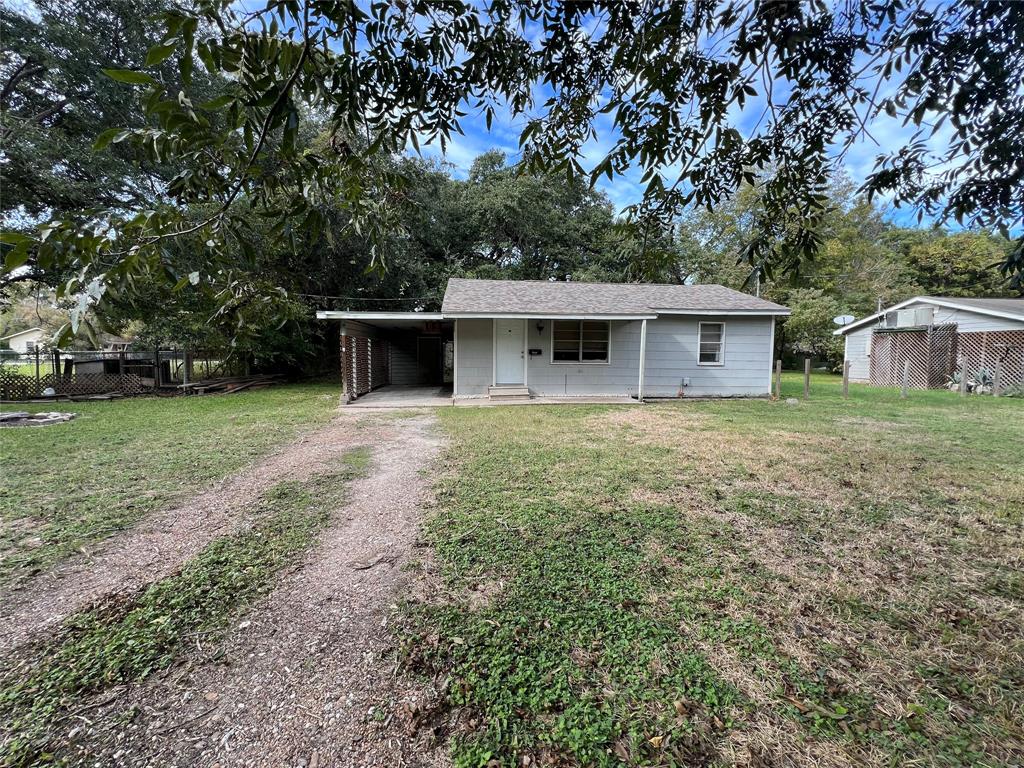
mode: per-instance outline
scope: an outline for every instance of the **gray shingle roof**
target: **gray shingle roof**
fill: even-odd
[[[1012,314],[1024,320],[1024,298],[971,298],[949,297],[923,297],[965,306],[981,310],[986,310]]]
[[[536,314],[548,316],[571,315],[650,315],[659,312],[741,312],[775,314],[789,314],[786,307],[718,285],[698,285],[486,280],[451,278],[448,282],[442,308],[443,314]]]

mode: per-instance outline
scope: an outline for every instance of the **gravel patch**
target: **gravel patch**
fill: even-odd
[[[334,513],[317,546],[215,647],[198,647],[191,657],[159,677],[117,693],[113,703],[107,698],[71,734],[70,758],[84,763],[111,766],[295,766],[301,768],[446,765],[446,757],[429,740],[433,734],[415,722],[431,697],[397,676],[392,634],[389,629],[399,597],[408,590],[412,575],[402,568],[415,547],[421,511],[430,491],[426,472],[442,446],[433,414],[421,414],[390,422],[390,432],[376,427],[369,474],[353,482],[345,504]]]
[[[218,483],[179,506],[150,514],[129,530],[108,539],[51,570],[9,586],[0,593],[0,660],[34,638],[53,629],[70,615],[111,594],[132,591],[167,576],[217,538],[225,536],[253,522],[248,514],[254,498],[282,481],[308,478],[335,465],[339,457],[353,448],[395,439],[395,426],[344,410],[335,420]]]

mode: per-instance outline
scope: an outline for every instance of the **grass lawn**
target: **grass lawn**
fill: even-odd
[[[834,377],[814,376],[811,400],[795,405],[760,400],[688,402],[631,407],[571,406],[440,410],[439,415],[451,439],[445,473],[427,529],[434,555],[422,562],[426,594],[408,604],[401,648],[409,670],[438,679],[445,694],[439,712],[458,766],[591,765],[1012,765],[1024,754],[1024,543],[1024,401],[915,391],[904,401],[897,392],[854,386],[845,402]],[[799,396],[802,377],[786,375],[783,396]]]
[[[336,384],[277,387],[235,395],[182,398],[137,398],[114,401],[18,406],[18,410],[67,410],[79,414],[71,423],[39,428],[0,429],[0,462],[4,468],[0,498],[0,582],[44,568],[82,546],[130,526],[148,512],[191,496],[210,482],[223,477],[305,430],[317,427],[330,419],[339,401]]]

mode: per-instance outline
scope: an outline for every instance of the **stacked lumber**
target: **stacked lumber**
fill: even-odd
[[[283,376],[270,374],[272,375],[258,375],[214,378],[196,381],[178,385],[178,389],[184,394],[227,394],[249,389],[261,389],[283,381]]]

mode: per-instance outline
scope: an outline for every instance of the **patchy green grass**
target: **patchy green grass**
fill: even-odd
[[[440,417],[451,438],[448,466],[427,531],[435,556],[424,565],[422,598],[409,602],[401,646],[409,669],[437,678],[445,697],[435,717],[442,719],[457,766],[586,765],[1011,765],[1024,751],[1024,593],[1022,589],[1024,494],[1024,402],[919,391],[902,401],[897,392],[853,385],[850,400],[842,400],[836,378],[817,375],[810,400],[796,405],[763,400],[686,402],[632,407],[571,406],[441,410]],[[802,393],[801,376],[786,375],[783,396]]]
[[[58,408],[79,414],[73,422],[41,428],[0,429],[0,459],[3,465],[3,487],[0,491],[0,581],[36,572],[85,545],[130,526],[148,512],[191,496],[202,487],[237,470],[274,447],[330,420],[338,403],[337,387],[329,385],[280,386],[236,395],[177,398],[137,398],[113,401],[62,403]],[[49,404],[18,408],[35,411],[55,409]]]
[[[249,530],[214,542],[172,576],[151,585],[135,595],[121,596],[70,618],[54,640],[37,648],[19,668],[11,671],[0,680],[0,718],[7,733],[0,754],[2,765],[26,766],[50,761],[50,728],[58,718],[74,711],[88,696],[120,684],[144,679],[153,671],[168,666],[194,636],[222,630],[250,604],[273,587],[275,573],[295,560],[313,541],[343,497],[349,481],[368,466],[369,450],[357,449],[347,454],[339,470],[301,482],[287,481],[275,486],[254,504],[257,522]]]

